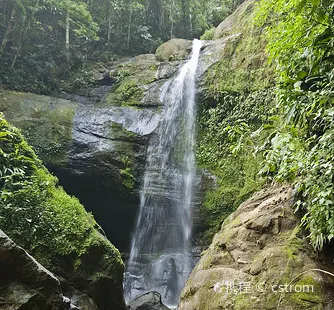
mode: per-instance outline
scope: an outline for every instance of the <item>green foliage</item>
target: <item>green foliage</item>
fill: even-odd
[[[123,81],[125,77],[130,76],[131,74],[129,69],[126,69],[124,66],[118,69],[114,78],[117,84],[118,83],[119,83]]]
[[[116,89],[115,94],[118,95],[120,100],[124,106],[131,105],[129,106],[136,105],[140,105],[140,102],[143,97],[144,94],[142,89],[137,85],[136,81],[132,80],[129,80],[124,82]]]
[[[302,222],[310,232],[310,239],[313,246],[320,250],[325,242],[331,240],[334,236],[334,201],[333,178],[334,147],[333,143],[334,125],[333,91],[334,81],[333,49],[334,41],[333,2],[329,1],[315,0],[310,1],[300,0],[287,1],[278,0],[272,1],[262,0],[259,5],[256,23],[266,26],[266,38],[268,42],[267,48],[271,60],[277,63],[276,73],[278,78],[277,103],[281,114],[273,120],[272,125],[277,128],[268,139],[265,148],[266,165],[262,168],[262,173],[275,181],[289,181],[294,183],[299,192],[299,199],[296,204],[296,210],[302,211],[304,215]]]
[[[124,165],[124,169],[121,169],[120,171],[122,178],[123,183],[129,190],[133,190],[134,189],[134,185],[135,179],[133,175],[132,166],[133,164],[131,160],[128,156],[123,156],[122,159],[122,164]]]
[[[7,123],[1,114],[0,117],[0,226],[9,236],[47,267],[52,266],[54,258],[64,256],[70,256],[78,258],[85,253],[87,248],[98,236],[95,230],[96,223],[91,214],[87,214],[83,207],[76,198],[68,196],[61,187],[57,187],[57,179],[48,172],[42,165],[31,148],[27,144],[18,130]]]
[[[204,234],[202,242],[206,244],[210,244],[212,240],[213,235],[218,232],[225,218],[229,215],[236,209],[234,204],[236,195],[240,189],[239,187],[231,187],[226,189],[221,186],[216,190],[207,192],[205,195],[203,204],[200,209],[201,218],[203,218],[207,227],[210,227]]]
[[[222,153],[221,163],[224,165],[218,170],[213,171],[217,178],[217,188],[206,193],[204,197],[203,203],[200,208],[201,217],[209,229],[205,233],[202,241],[206,244],[210,243],[214,234],[218,232],[224,220],[234,211],[238,208],[240,204],[250,197],[254,192],[263,186],[263,180],[258,177],[258,172],[261,166],[261,156],[254,156],[245,152],[241,152],[236,157],[228,153],[223,160],[224,155]]]
[[[215,30],[215,28],[211,28],[211,29],[206,30],[204,34],[199,38],[202,40],[212,40],[214,36]]]
[[[241,0],[234,1],[229,0],[98,0],[1,0],[0,5],[0,83],[13,90],[26,91],[45,94],[56,91],[72,91],[83,86],[90,86],[91,79],[86,74],[86,64],[92,62],[109,62],[115,59],[115,55],[122,56],[136,55],[144,53],[153,53],[158,46],[172,38],[177,37],[190,39],[200,36],[205,30],[216,26],[241,3]],[[73,71],[78,74],[73,77]]]
[[[211,169],[219,171],[223,165],[224,155],[228,154],[235,155],[242,149],[246,149],[250,145],[249,151],[254,152],[252,147],[258,145],[258,137],[255,131],[260,128],[262,124],[266,123],[270,116],[273,97],[273,93],[271,89],[267,90],[259,91],[252,93],[237,93],[225,92],[221,93],[219,98],[215,99],[210,99],[211,106],[205,107],[201,114],[199,122],[200,124],[200,135],[197,150],[197,157],[201,165],[210,167]]]
[[[88,6],[85,2],[78,0],[49,0],[48,3],[51,7],[53,6],[57,9],[62,13],[61,15],[65,16],[68,11],[73,33],[77,38],[84,38],[92,40],[98,40],[98,36],[97,34],[99,29],[98,25],[94,22],[90,12]],[[64,28],[66,27],[64,19],[60,19],[59,24]]]
[[[206,193],[200,212],[209,228],[204,237],[206,243],[220,227],[224,219],[254,192],[262,186],[264,181],[258,175],[263,159],[258,146],[266,138],[267,132],[261,130],[263,125],[270,118],[273,94],[271,89],[249,93],[239,93],[223,92],[218,99],[207,99],[208,104],[204,105],[203,110],[200,114],[197,148],[197,159],[200,166],[207,169],[217,177],[217,186],[216,190]]]
[[[50,0],[43,1],[27,0],[14,1],[6,0],[0,2],[0,14],[2,22],[0,26],[0,66],[1,82],[11,89],[41,93],[49,93],[59,87],[59,80],[67,76],[67,70],[78,66],[86,56],[85,50],[88,44],[98,39],[97,33],[98,25],[94,22],[85,2],[78,0],[64,0],[60,1]],[[66,50],[66,28],[69,34],[69,51]],[[72,57],[66,61],[67,55]]]

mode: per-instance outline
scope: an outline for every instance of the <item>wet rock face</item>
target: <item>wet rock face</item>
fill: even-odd
[[[74,118],[72,136],[73,141],[72,148],[68,154],[68,164],[64,167],[54,167],[53,169],[66,189],[80,198],[81,202],[91,210],[96,215],[96,219],[103,228],[108,236],[119,248],[124,249],[130,244],[129,233],[132,229],[135,216],[139,202],[139,189],[146,162],[146,150],[149,137],[158,124],[159,115],[149,110],[142,110],[123,107],[98,108],[90,107],[80,107]]]
[[[60,310],[79,309],[71,305],[70,299],[64,297],[59,281],[52,273],[47,270],[21,248],[14,243],[1,229],[0,231],[0,308],[4,310],[19,309],[54,310]]]
[[[161,295],[157,292],[150,292],[138,297],[134,300],[128,305],[128,310],[170,310],[167,306],[163,305],[161,299]]]
[[[147,144],[149,137],[154,131],[158,125],[160,116],[154,109],[142,108],[141,109],[123,106],[94,105],[50,97],[18,93],[5,92],[0,94],[0,109],[11,123],[20,128],[28,141],[34,148],[49,170],[56,175],[67,192],[78,197],[88,210],[93,212],[98,222],[104,229],[109,239],[121,250],[125,250],[130,243],[130,235],[139,203],[139,191],[141,179],[145,169]]]
[[[203,253],[202,257],[192,273],[181,296],[179,310],[226,309],[315,309],[334,309],[334,278],[313,269],[321,269],[333,272],[333,253],[326,256],[326,260],[317,257],[309,244],[306,234],[300,226],[300,219],[293,211],[294,191],[288,187],[279,187],[260,192],[244,203],[223,222],[221,231],[215,236],[208,250]]]

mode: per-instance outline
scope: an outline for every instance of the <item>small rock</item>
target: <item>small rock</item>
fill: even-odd
[[[262,259],[258,259],[260,260],[257,260],[251,265],[250,272],[251,275],[256,275],[263,271],[264,267],[264,260]]]
[[[167,306],[163,305],[161,299],[161,295],[157,292],[153,291],[140,296],[135,299],[131,302],[130,302],[128,306],[128,310],[170,310]]]

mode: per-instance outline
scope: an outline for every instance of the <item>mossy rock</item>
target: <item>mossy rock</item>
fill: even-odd
[[[213,40],[214,38],[214,34],[216,29],[215,28],[211,28],[211,29],[206,30],[203,35],[202,35],[200,39],[203,40]]]
[[[134,80],[128,80],[126,81],[125,81],[116,89],[115,94],[119,100],[122,106],[136,106],[140,105],[141,99],[143,99],[144,95],[143,91]]]
[[[323,309],[332,309],[334,304],[334,277],[321,272],[321,270],[332,271],[333,251],[325,258],[319,259],[314,255],[314,251],[309,244],[306,233],[300,226],[300,218],[293,212],[292,207],[295,197],[295,192],[290,186],[273,187],[258,193],[241,205],[223,224],[220,232],[216,234],[210,247],[203,253],[199,262],[193,271],[182,293],[178,310],[208,309],[213,310],[228,309],[239,310],[248,309],[252,310],[265,309],[292,309],[297,310],[310,309],[314,310]]]
[[[269,65],[265,49],[266,43],[262,33],[263,29],[254,25],[253,19],[254,15],[254,0],[247,0],[230,16],[216,29],[214,40],[204,46],[204,52],[207,48],[209,52],[207,57],[208,59],[209,67],[202,78],[202,84],[207,92],[206,96],[212,98],[218,98],[222,92],[227,91],[234,92],[255,91],[275,85],[274,74],[274,69],[273,65]],[[209,50],[217,50],[212,54]]]
[[[129,77],[137,82],[138,84],[143,85],[149,84],[156,80],[156,73],[158,69],[159,64],[156,60],[154,54],[143,54],[145,55],[140,55],[123,61],[119,61],[115,66],[110,72],[111,79],[119,83]]]
[[[246,24],[250,22],[249,15],[250,17],[252,10],[253,12],[254,5],[256,1],[252,0],[246,0],[236,9],[234,13],[229,16],[221,23],[220,23],[214,31],[213,38],[215,40],[231,34],[236,32],[237,31]]]
[[[191,46],[192,44],[190,40],[180,39],[171,39],[171,40],[165,43],[158,47],[158,48],[155,55],[157,60],[162,61],[168,61],[183,60],[187,58],[188,57],[191,50]]]
[[[21,129],[28,142],[35,146],[35,149],[39,157],[46,163],[52,162],[61,165],[65,164],[67,160],[67,154],[72,146],[72,127],[74,116],[78,106],[76,103],[66,100],[36,95],[28,93],[6,92],[0,92],[0,111],[18,127]]]
[[[220,94],[227,91],[234,92],[245,92],[255,91],[270,87],[274,85],[274,80],[273,67],[268,64],[267,56],[265,52],[265,42],[261,38],[259,42],[260,33],[256,29],[247,31],[237,35],[232,35],[224,40],[224,45],[219,57],[219,61],[215,63],[206,70],[201,83],[205,88],[207,97],[214,98],[219,98]]]
[[[146,94],[146,91],[151,88],[152,84],[158,80],[157,74],[159,66],[159,64],[151,53],[147,55],[140,55],[119,63],[110,71],[110,78],[115,81],[115,84],[105,98],[104,103],[108,105],[121,106],[134,106],[139,107],[148,105],[143,100]]]
[[[47,171],[23,137],[19,130],[9,124],[0,113],[0,155],[2,180],[0,182],[1,197],[0,204],[0,223],[2,228],[16,243],[24,248],[41,263],[52,272],[66,279],[75,289],[86,291],[101,309],[113,309],[124,310],[125,306],[122,294],[122,278],[124,267],[119,251],[101,234],[101,230],[91,214],[88,214],[77,199],[66,194],[64,190],[57,185],[58,180]],[[99,286],[103,283],[103,289]]]

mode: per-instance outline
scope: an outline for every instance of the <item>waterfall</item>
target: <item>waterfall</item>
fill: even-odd
[[[192,209],[194,192],[195,172],[195,156],[194,152],[195,136],[195,109],[196,73],[202,41],[194,40],[191,57],[183,66],[175,78],[165,83],[161,93],[161,100],[164,104],[161,121],[156,133],[152,138],[149,145],[147,162],[141,194],[139,213],[135,230],[133,235],[130,255],[125,276],[124,286],[126,302],[146,292],[154,290],[160,293],[165,304],[175,306],[178,302],[181,291],[193,267],[191,263],[191,253]]]

